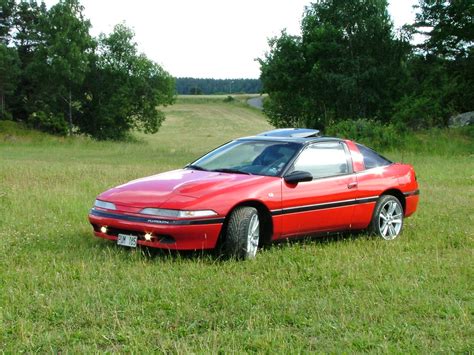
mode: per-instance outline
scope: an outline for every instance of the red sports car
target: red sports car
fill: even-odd
[[[324,233],[366,229],[386,240],[395,239],[402,230],[404,218],[413,214],[417,208],[419,191],[413,166],[392,162],[370,149],[353,141],[319,136],[318,130],[302,129],[278,129],[254,136],[237,139],[217,148],[184,168],[132,181],[99,194],[88,216],[96,236],[116,241],[118,245],[133,247],[140,245],[164,249],[194,250],[219,248],[225,255],[243,259],[255,257],[258,247],[265,243],[281,239]]]

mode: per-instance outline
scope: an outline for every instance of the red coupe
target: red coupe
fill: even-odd
[[[413,214],[417,208],[419,191],[413,166],[392,162],[370,149],[353,141],[319,136],[318,130],[302,129],[281,129],[263,133],[256,136],[237,139],[217,148],[184,168],[132,181],[99,194],[88,216],[96,236],[112,240],[119,245],[134,247],[140,245],[157,248],[191,250],[219,248],[225,255],[244,259],[255,257],[258,247],[265,243],[281,239],[334,232],[366,229],[386,240],[395,239],[402,230],[404,218]]]

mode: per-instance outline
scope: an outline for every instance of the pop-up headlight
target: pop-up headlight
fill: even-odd
[[[116,210],[116,208],[115,204],[112,203],[99,200],[95,200],[94,207],[97,207],[112,210]]]
[[[168,209],[148,208],[143,209],[139,212],[142,214],[157,216],[161,217],[184,218],[189,218],[206,217],[215,216],[218,214],[214,211],[210,210],[176,210]]]

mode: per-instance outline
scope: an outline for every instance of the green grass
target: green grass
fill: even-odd
[[[470,352],[474,351],[473,218],[474,165],[471,139],[453,132],[442,132],[441,144],[422,136],[417,137],[426,144],[416,153],[416,146],[405,151],[385,152],[390,158],[412,163],[417,170],[421,191],[419,211],[406,221],[405,230],[399,239],[389,242],[365,236],[312,240],[296,243],[283,243],[260,252],[256,260],[246,262],[220,261],[205,253],[179,255],[117,248],[113,243],[93,237],[87,218],[88,209],[99,192],[132,179],[182,166],[215,146],[238,136],[256,133],[270,128],[261,114],[242,105],[217,102],[198,103],[192,101],[181,101],[166,109],[168,117],[159,133],[152,136],[139,136],[140,143],[101,143],[82,138],[56,138],[23,130],[16,125],[0,121],[0,352],[210,352],[405,352]],[[451,148],[439,148],[450,141]]]

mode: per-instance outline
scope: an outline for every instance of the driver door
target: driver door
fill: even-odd
[[[320,232],[350,229],[354,208],[354,204],[357,193],[357,180],[352,168],[352,164],[349,151],[342,141],[313,143],[304,149],[294,163],[290,171],[309,171],[313,177],[313,181],[290,184],[283,180],[282,187],[282,237],[304,235]]]

